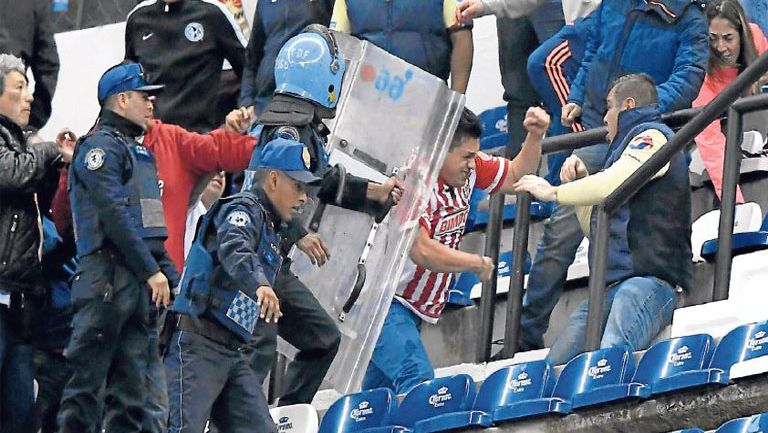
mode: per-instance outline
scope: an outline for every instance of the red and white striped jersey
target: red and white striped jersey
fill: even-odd
[[[419,220],[420,225],[428,231],[433,239],[453,249],[458,249],[463,235],[469,211],[470,197],[475,186],[489,193],[496,192],[504,182],[508,171],[508,165],[505,159],[478,152],[475,158],[476,170],[471,173],[463,187],[450,187],[440,177],[432,192],[426,209]],[[448,273],[435,273],[408,260],[397,291],[396,299],[419,315],[422,319],[431,323],[436,323],[440,314],[444,308],[448,297],[448,290],[455,275]]]

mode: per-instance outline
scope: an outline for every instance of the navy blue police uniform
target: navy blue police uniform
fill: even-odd
[[[259,378],[251,366],[255,336],[275,332],[275,328],[259,320],[260,307],[257,303],[257,289],[264,286],[273,287],[282,262],[278,232],[284,224],[265,192],[258,185],[216,202],[202,220],[186,262],[179,294],[171,308],[179,317],[165,357],[166,374],[169,380],[170,419],[168,432],[202,432],[209,418],[222,432],[277,432],[270,416]],[[276,140],[266,145],[260,168],[277,168],[292,177],[297,176],[284,165],[292,160],[284,148],[294,147],[293,165],[301,164],[302,180],[313,181],[317,179],[307,171],[303,161],[303,145],[286,140]]]
[[[98,396],[105,380],[107,400],[103,425],[107,432],[135,432],[141,429],[145,389],[144,376],[148,358],[147,347],[150,336],[148,278],[158,272],[163,272],[172,287],[178,280],[177,273],[162,244],[167,236],[157,177],[156,163],[152,154],[134,139],[144,133],[142,127],[108,109],[103,109],[99,128],[78,141],[69,174],[69,184],[79,263],[71,288],[71,296],[74,309],[73,328],[71,339],[64,353],[74,373],[64,389],[59,415],[60,432],[93,432],[100,418]],[[138,63],[116,66],[106,72],[99,82],[99,100],[103,103],[108,96],[131,90],[142,91],[156,90],[158,86],[146,86]]]

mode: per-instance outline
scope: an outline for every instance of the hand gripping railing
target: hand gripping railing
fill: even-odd
[[[736,186],[739,172],[742,116],[747,113],[768,107],[768,95],[759,95],[738,100],[740,96],[768,70],[768,54],[763,54],[710,103],[701,109],[689,109],[663,115],[662,120],[673,128],[682,126],[673,138],[594,209],[596,228],[591,246],[596,252],[590,267],[589,298],[586,350],[598,349],[603,331],[603,305],[607,265],[608,225],[610,215],[625,203],[680,151],[691,142],[705,127],[728,111],[728,131],[724,166],[721,213],[714,291],[714,300],[727,298],[731,264],[731,252]],[[530,196],[526,193],[518,196],[518,214],[515,222],[512,277],[510,283],[503,353],[504,357],[512,357],[516,351],[519,335],[523,288],[523,266],[528,234]],[[493,323],[493,307],[497,283],[495,274],[483,287],[481,306],[482,322],[476,355],[476,362],[488,361],[490,357]],[[570,150],[603,142],[606,134],[605,127],[544,139],[542,153]],[[485,253],[495,250],[497,260],[502,215],[500,211],[490,212]]]

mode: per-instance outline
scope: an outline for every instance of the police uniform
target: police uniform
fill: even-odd
[[[342,166],[329,167],[326,148],[329,131],[320,119],[333,117],[345,70],[345,62],[342,53],[338,52],[333,36],[322,26],[313,25],[288,41],[278,55],[277,61],[282,67],[275,68],[276,93],[250,134],[259,136],[259,144],[278,138],[292,139],[304,144],[310,157],[310,169],[317,177],[323,178],[316,196],[321,202],[334,204],[348,209],[376,214],[385,210],[379,203],[367,200],[368,179],[346,174]],[[277,334],[300,351],[287,368],[284,390],[278,402],[281,406],[302,403],[311,403],[335,357],[341,341],[341,335],[336,324],[310,291],[290,270],[290,261],[287,256],[293,244],[309,233],[298,221],[293,221],[283,229],[281,246],[283,265],[277,276],[275,290],[280,299],[283,316],[277,326]],[[261,379],[265,378],[271,367],[276,353],[277,339],[275,333],[264,333],[257,336],[253,368]],[[256,146],[249,167],[258,166],[263,146]],[[293,56],[303,50],[313,53],[307,57],[315,60],[309,62]]]
[[[75,312],[71,340],[64,353],[73,370],[73,375],[64,390],[59,415],[60,432],[92,432],[100,417],[98,394],[105,381],[108,398],[103,425],[107,432],[135,432],[141,429],[145,389],[144,378],[148,357],[147,347],[150,336],[148,278],[159,271],[165,274],[172,286],[177,279],[177,274],[163,246],[166,234],[154,157],[133,138],[143,134],[142,127],[105,108],[99,129],[82,138],[76,146],[69,175],[69,185],[78,254],[80,263],[70,291]],[[137,64],[118,66],[107,71],[99,82],[99,99],[102,103],[107,96],[131,90],[148,91],[158,87],[147,87]]]
[[[238,194],[217,201],[203,219],[187,259],[179,294],[172,309],[179,317],[176,330],[171,338],[165,360],[170,406],[169,432],[202,432],[209,418],[223,432],[272,432],[277,430],[271,419],[259,379],[251,365],[254,349],[254,335],[274,334],[275,327],[259,320],[260,307],[257,303],[257,289],[264,286],[273,287],[282,262],[279,247],[278,229],[284,224],[264,191],[255,186]],[[307,171],[303,145],[287,140],[275,140],[266,146],[259,168],[278,169],[301,182],[318,180]],[[294,153],[288,154],[285,148],[293,148]]]

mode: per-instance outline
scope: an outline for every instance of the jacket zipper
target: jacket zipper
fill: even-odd
[[[1,257],[2,261],[1,263],[4,268],[7,264],[9,251],[13,242],[13,235],[18,227],[18,214],[14,214],[10,229],[10,233],[7,240],[4,246],[3,253]]]

